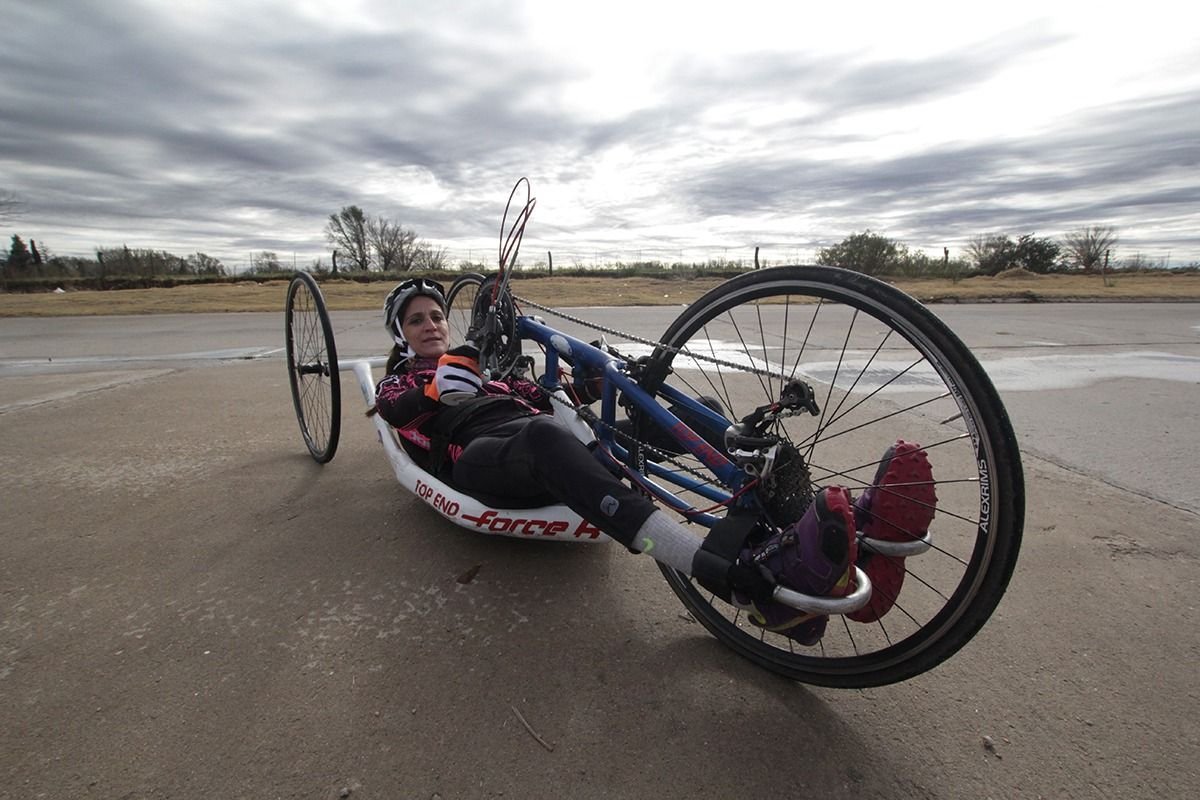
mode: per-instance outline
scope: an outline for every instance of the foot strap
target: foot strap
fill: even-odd
[[[692,567],[692,577],[703,587],[726,602],[732,602],[732,590],[749,595],[755,603],[770,601],[776,584],[773,576],[766,567],[752,563],[748,564],[738,563],[738,557],[759,520],[759,514],[733,510],[714,525],[693,558]]]

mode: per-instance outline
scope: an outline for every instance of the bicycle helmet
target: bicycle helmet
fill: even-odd
[[[383,308],[386,327],[398,347],[408,355],[408,344],[404,337],[402,326],[403,313],[408,302],[414,297],[420,295],[432,298],[439,304],[445,314],[447,310],[444,287],[438,282],[423,278],[415,278],[400,283],[391,291],[385,300]]]

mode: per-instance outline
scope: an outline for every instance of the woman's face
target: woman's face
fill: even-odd
[[[447,320],[441,307],[432,297],[418,295],[407,303],[402,322],[404,337],[415,354],[421,358],[437,358],[449,350],[449,330]]]

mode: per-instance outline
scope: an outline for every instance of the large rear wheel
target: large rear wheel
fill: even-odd
[[[313,277],[306,273],[297,273],[289,284],[285,307],[286,352],[289,380],[296,415],[306,447],[318,463],[328,462],[335,454],[339,440],[341,408],[339,370],[331,323],[319,286]]]

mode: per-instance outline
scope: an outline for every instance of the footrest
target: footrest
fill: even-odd
[[[863,608],[870,600],[872,589],[870,580],[864,572],[855,565],[854,570],[855,591],[843,597],[831,597],[806,595],[777,585],[773,594],[773,600],[798,610],[821,614],[847,614]]]
[[[864,536],[858,538],[858,544],[860,548],[864,547],[871,551],[885,556],[906,557],[922,554],[932,548],[932,538],[930,533],[926,532],[922,538],[909,541],[893,541],[869,538]]]

